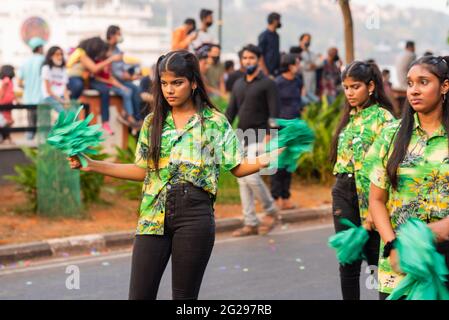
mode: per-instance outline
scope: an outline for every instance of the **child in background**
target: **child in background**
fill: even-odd
[[[95,80],[106,84],[113,92],[122,97],[123,103],[124,111],[118,118],[119,121],[130,127],[137,127],[137,122],[133,115],[133,108],[132,93],[130,89],[125,86],[112,75],[112,70],[111,65],[108,65],[95,74]],[[106,57],[107,58],[112,54],[109,50]]]
[[[41,71],[43,103],[49,105],[55,109],[58,113],[64,111],[64,106],[67,106],[70,100],[69,96],[69,92],[67,88],[68,78],[65,66],[65,62],[63,54],[63,50],[59,47],[53,45],[48,51]]]
[[[6,105],[13,104],[15,100],[14,90],[13,79],[15,75],[14,68],[10,65],[3,65],[0,70],[0,79],[1,83],[0,88],[0,105]],[[14,122],[12,118],[12,113],[9,109],[9,111],[2,111],[2,118],[3,122],[2,127],[11,127]],[[3,140],[8,140],[11,144],[12,142],[9,132],[2,130],[2,136]]]

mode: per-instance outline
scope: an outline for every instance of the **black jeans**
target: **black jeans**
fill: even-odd
[[[170,257],[172,261],[172,296],[174,300],[197,299],[204,273],[214,245],[215,237],[215,224],[213,202],[208,193],[202,189],[196,187],[189,183],[171,185],[167,195],[164,228],[164,235],[136,235],[133,249],[129,299],[133,300],[148,299],[154,300],[156,298],[161,278]]]
[[[349,228],[340,223],[340,218],[346,218],[358,226],[362,225],[359,210],[358,198],[356,191],[355,179],[346,174],[338,174],[335,185],[332,188],[333,212],[335,231],[340,232]],[[360,260],[348,265],[340,265],[339,269],[340,273],[341,289],[344,300],[360,300],[360,276],[362,260]],[[370,267],[378,265],[380,240],[380,237],[377,231],[373,231],[369,232],[369,239],[362,250],[367,258],[367,262]],[[376,268],[371,268],[371,274],[375,274],[374,273]]]
[[[285,199],[289,199],[290,197],[290,189],[292,174],[285,169],[278,169],[278,170],[275,174],[271,176],[271,193],[273,198],[276,199],[280,198]]]

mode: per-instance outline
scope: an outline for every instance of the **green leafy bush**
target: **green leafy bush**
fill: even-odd
[[[22,151],[31,162],[28,164],[19,164],[14,167],[16,175],[5,176],[5,179],[13,182],[17,185],[19,190],[23,191],[27,197],[30,211],[37,213],[37,166],[39,159],[39,152],[37,148],[22,147]],[[86,206],[94,202],[99,202],[101,189],[104,184],[104,176],[93,172],[86,172],[80,171],[80,183],[83,205]],[[99,154],[90,157],[95,160],[103,160],[109,157],[109,155],[101,152],[102,148],[99,148]]]
[[[104,176],[100,174],[94,172],[90,172],[80,171],[80,184],[82,196],[82,200],[84,205],[88,205],[92,203],[101,202],[100,196],[101,190],[104,185]],[[105,153],[101,152],[102,148],[98,148],[99,153],[95,155],[90,155],[89,157],[94,160],[104,160],[110,157],[110,155]]]
[[[14,166],[14,168],[16,175],[4,176],[5,180],[13,181],[17,185],[19,190],[23,191],[27,197],[30,208],[31,211],[36,212],[37,208],[37,169],[38,149],[34,148],[25,147],[21,150],[32,163],[26,164],[19,164]]]
[[[309,126],[315,133],[315,142],[313,152],[304,155],[299,161],[299,166],[296,173],[302,178],[309,181],[314,180],[323,183],[327,183],[331,181],[333,167],[329,159],[329,155],[331,146],[332,138],[342,113],[342,107],[344,99],[344,95],[342,94],[337,97],[337,99],[330,105],[324,97],[322,103],[315,103],[307,105],[301,117],[307,122]]]
[[[126,149],[116,146],[115,149],[117,154],[116,157],[117,161],[121,163],[134,163],[137,144],[136,138],[129,134],[128,139],[128,145]],[[142,188],[142,182],[124,180],[120,180],[120,184],[115,188],[120,191],[129,199],[133,200],[137,200],[141,198]]]

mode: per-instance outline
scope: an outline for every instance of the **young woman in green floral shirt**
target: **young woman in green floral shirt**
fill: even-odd
[[[213,205],[216,197],[220,168],[228,170],[237,177],[242,177],[256,172],[268,166],[270,159],[277,155],[260,155],[254,162],[243,159],[239,141],[226,117],[216,109],[208,98],[200,72],[197,58],[187,51],[173,51],[159,58],[156,68],[153,92],[155,102],[151,113],[146,117],[140,135],[134,164],[120,164],[88,160],[88,167],[83,169],[122,179],[143,181],[142,199],[139,211],[140,215],[133,250],[129,299],[155,299],[162,275],[171,255],[172,263],[172,295],[174,299],[197,299],[204,272],[211,254],[215,237],[215,225]],[[80,168],[79,158],[70,158],[71,168]]]
[[[340,218],[347,218],[356,225],[364,224],[365,228],[369,230],[369,241],[363,250],[370,266],[377,266],[379,251],[379,234],[372,229],[371,222],[368,211],[369,176],[363,171],[365,154],[385,125],[395,119],[391,113],[392,105],[384,92],[381,73],[375,64],[356,61],[347,66],[341,75],[346,99],[346,103],[342,118],[338,126],[334,137],[331,158],[334,165],[334,173],[336,180],[332,190],[334,224],[336,233],[348,228],[340,223]],[[344,300],[360,300],[360,284],[361,260],[351,264],[339,265],[342,295]]]
[[[369,151],[367,158],[371,167],[370,171],[371,187],[369,203],[369,210],[382,239],[381,245],[383,254],[379,262],[379,288],[381,299],[385,299],[403,278],[398,265],[398,257],[394,247],[395,231],[399,226],[410,218],[418,218],[427,223],[434,233],[438,251],[445,255],[446,263],[449,267],[449,125],[449,57],[425,56],[412,63],[407,74],[407,102],[401,121],[385,129]]]

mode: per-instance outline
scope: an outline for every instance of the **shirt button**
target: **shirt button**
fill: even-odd
[[[171,189],[171,185],[169,184],[167,184],[167,189],[170,190]]]

